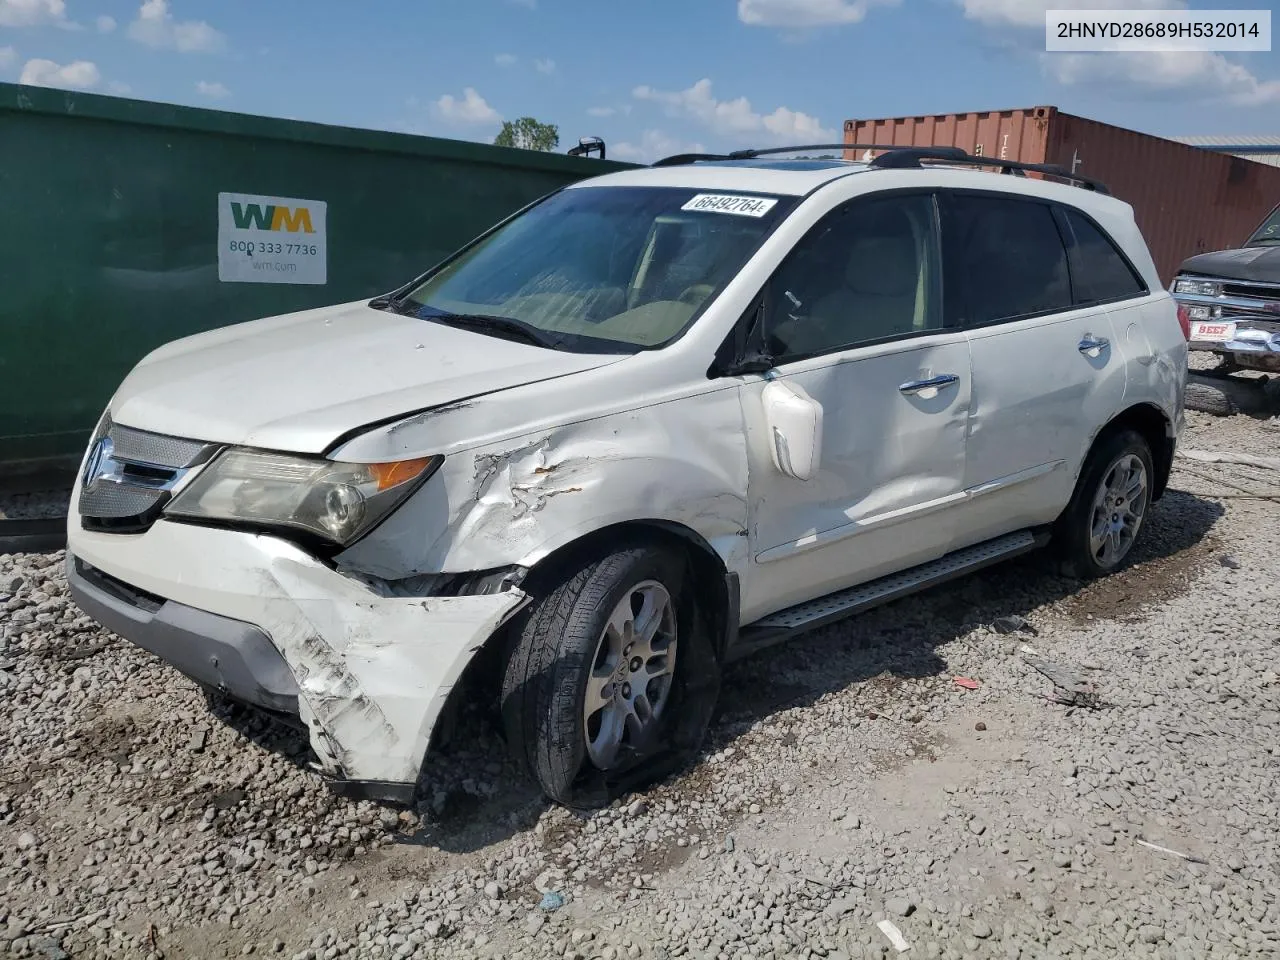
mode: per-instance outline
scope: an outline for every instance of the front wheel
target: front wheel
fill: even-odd
[[[718,687],[718,674],[690,590],[685,590],[688,570],[681,554],[658,546],[636,544],[565,572],[564,578],[537,593],[529,613],[518,624],[503,676],[502,709],[504,732],[513,755],[552,800],[574,807],[597,806],[680,762],[682,753],[691,753],[704,733]]]
[[[1140,434],[1126,429],[1105,435],[1099,439],[1086,460],[1070,504],[1058,520],[1055,536],[1063,573],[1081,579],[1092,579],[1115,571],[1130,554],[1140,535],[1150,506],[1154,472],[1150,447]]]

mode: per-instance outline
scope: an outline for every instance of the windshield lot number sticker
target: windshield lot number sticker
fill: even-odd
[[[777,199],[713,194],[699,194],[682,206],[681,210],[719,213],[758,218],[763,216],[777,203]]]
[[[327,283],[326,202],[322,201],[223,192],[218,194],[218,258],[219,280],[223,282],[272,283],[321,285]]]

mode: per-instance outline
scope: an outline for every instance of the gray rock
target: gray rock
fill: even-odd
[[[915,911],[916,907],[914,903],[908,898],[898,897],[886,901],[885,906],[886,912],[892,916],[903,917],[909,916]]]

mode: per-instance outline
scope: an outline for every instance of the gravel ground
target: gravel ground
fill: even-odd
[[[163,664],[99,629],[67,601],[61,554],[0,556],[0,957],[218,957],[264,954],[308,960],[342,957],[674,958],[853,958],[898,955],[877,922],[888,919],[918,957],[1256,957],[1280,955],[1280,808],[1275,749],[1280,742],[1280,514],[1280,472],[1180,460],[1170,493],[1152,513],[1145,541],[1131,568],[1087,587],[1052,575],[1039,557],[1023,559],[825,630],[731,668],[703,758],[693,770],[586,818],[546,806],[506,764],[500,743],[477,715],[464,714],[455,740],[429,762],[433,794],[414,812],[334,799],[310,772],[299,734],[205,697]],[[1183,447],[1276,456],[1280,422],[1192,415]],[[1054,701],[1052,681],[1029,665],[1024,646],[1091,685],[1075,706]]]

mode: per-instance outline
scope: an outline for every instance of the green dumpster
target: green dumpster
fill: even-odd
[[[449,140],[339,127],[0,83],[0,206],[6,221],[0,236],[0,477],[73,466],[100,412],[127,371],[151,349],[175,338],[241,321],[375,295],[407,281],[515,210],[570,182],[627,167],[618,163]]]

